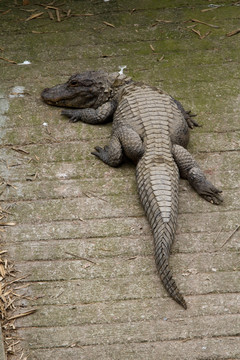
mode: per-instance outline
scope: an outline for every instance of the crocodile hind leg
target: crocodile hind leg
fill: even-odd
[[[136,132],[131,128],[127,126],[122,126],[115,130],[112,135],[108,146],[107,144],[104,148],[98,147],[100,146],[95,147],[95,151],[91,153],[102,160],[102,161],[110,166],[115,167],[119,166],[123,160],[123,153],[136,164],[143,154],[144,150],[143,144],[141,139],[137,132]]]
[[[192,110],[188,111],[185,110],[180,102],[172,97],[173,101],[174,101],[178,108],[181,112],[188,125],[192,130],[194,126],[197,127],[201,126],[192,118],[198,115],[194,114],[192,114],[191,111]]]
[[[222,191],[218,189],[208,180],[206,178],[204,174],[197,163],[192,156],[186,149],[179,145],[173,145],[172,152],[173,150],[173,156],[178,166],[180,173],[181,177],[188,180],[190,184],[197,192],[200,195],[206,200],[214,204],[219,204],[224,200],[220,194]]]

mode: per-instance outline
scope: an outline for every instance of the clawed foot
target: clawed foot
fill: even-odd
[[[97,157],[101,160],[108,165],[113,167],[117,167],[121,164],[122,160],[122,152],[114,152],[111,150],[111,146],[106,145],[104,148],[102,148],[98,146],[95,147],[95,151],[94,151],[90,153],[94,155]]]
[[[202,125],[200,125],[192,118],[198,115],[194,114],[191,114],[191,109],[190,111],[186,111],[185,119],[187,122],[188,125],[192,130],[195,125],[195,127],[199,127]]]
[[[188,173],[188,178],[189,182],[193,188],[197,191],[197,193],[201,196],[206,200],[213,204],[219,205],[223,200],[222,196],[219,194],[223,192],[222,191],[218,189],[208,180],[206,178],[199,167],[195,165]]]
[[[218,189],[212,184],[208,181],[204,184],[204,185],[202,189],[198,189],[198,193],[206,200],[213,204],[218,205],[223,202],[223,199],[221,195],[222,191]]]
[[[195,114],[191,114],[191,111],[185,111],[185,110],[182,105],[179,101],[173,98],[172,98],[175,103],[176,104],[178,108],[181,112],[188,125],[191,129],[195,126],[195,127],[200,126],[194,119],[193,121],[193,117],[198,116]]]
[[[80,120],[79,111],[77,113],[76,110],[70,110],[64,109],[66,110],[62,110],[61,115],[67,116],[69,118],[69,122],[73,122],[74,123]]]
[[[108,145],[104,146],[104,148],[102,148],[98,146],[95,147],[95,151],[94,151],[90,153],[94,155],[103,161],[106,162],[108,155],[108,151],[109,147],[107,146]]]

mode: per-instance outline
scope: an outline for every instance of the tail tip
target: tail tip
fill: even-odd
[[[187,309],[187,304],[184,298],[182,297],[176,301],[185,309],[186,311]]]
[[[183,308],[186,310],[187,310],[187,305],[185,301],[183,302],[185,303],[182,303]]]

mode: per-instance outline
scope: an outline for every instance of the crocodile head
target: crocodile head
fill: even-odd
[[[44,89],[41,94],[42,99],[48,104],[62,107],[83,108],[97,108],[112,97],[113,97],[115,92],[114,90],[125,82],[126,76],[123,76],[116,73],[109,74],[103,71],[87,71],[85,72],[76,74],[70,77],[66,83],[54,86],[55,87]]]

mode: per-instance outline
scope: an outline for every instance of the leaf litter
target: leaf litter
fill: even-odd
[[[15,355],[24,354],[20,342],[20,340],[15,332],[16,328],[15,321],[20,318],[30,315],[36,312],[36,309],[22,310],[26,306],[22,304],[28,299],[29,299],[25,292],[29,284],[27,283],[22,284],[22,280],[24,280],[27,276],[16,277],[17,272],[13,263],[7,259],[7,250],[2,250],[0,253],[0,314],[6,353],[9,355]]]
[[[34,313],[38,310],[34,309],[36,308],[28,309],[27,301],[30,299],[26,292],[29,285],[25,280],[28,275],[19,276],[14,264],[10,259],[9,261],[8,251],[4,249],[0,249],[0,315],[6,354],[9,355],[15,355],[20,356],[20,359],[27,359],[24,354],[19,337],[16,333],[16,329],[15,320],[25,317]],[[0,205],[0,216],[1,220],[0,225],[0,230],[4,231],[6,226],[12,226],[16,225],[14,222],[8,221],[7,217],[12,214],[7,209],[3,209]],[[3,218],[7,219],[3,223]]]

